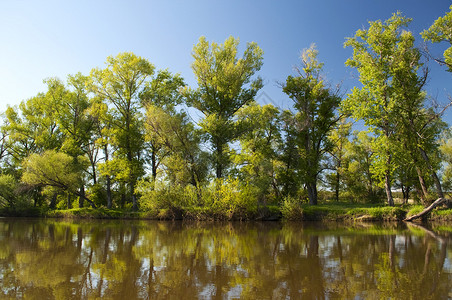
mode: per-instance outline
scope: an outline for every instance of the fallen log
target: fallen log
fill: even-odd
[[[438,198],[438,199],[434,201],[431,205],[426,208],[421,212],[417,214],[404,219],[403,221],[410,222],[415,219],[420,218],[428,214],[435,208],[445,203],[448,200],[445,198]]]

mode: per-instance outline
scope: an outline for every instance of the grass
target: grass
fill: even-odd
[[[336,202],[329,202],[323,203],[313,206],[306,204],[300,204],[293,200],[287,200],[280,207],[276,205],[261,207],[255,214],[240,216],[239,220],[281,220],[279,219],[311,221],[400,221],[409,216],[419,213],[423,210],[423,205],[398,205],[391,207],[380,204],[371,204]],[[179,209],[163,209],[153,212],[134,212],[129,210],[113,209],[109,209],[102,207],[95,209],[89,207],[60,210],[48,210],[30,207],[19,209],[4,208],[0,209],[0,216],[37,217],[80,219],[179,219],[204,220],[225,220],[225,216],[213,214],[209,208],[203,207],[194,207]],[[434,221],[452,222],[452,209],[441,208],[437,208],[429,215],[428,219]]]
[[[406,211],[399,206],[392,207],[372,204],[362,204],[338,202],[329,202],[331,203],[320,204],[313,206],[306,204],[299,205],[292,211],[283,211],[284,218],[295,220],[293,219],[314,221],[321,220],[349,220],[372,221],[399,221],[404,219],[406,215]]]

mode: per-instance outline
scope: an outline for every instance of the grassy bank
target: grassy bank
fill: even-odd
[[[408,216],[416,214],[424,209],[422,205],[407,205],[390,207],[382,205],[341,203],[333,202],[312,206],[305,204],[297,204],[285,203],[281,206],[269,206],[261,207],[252,213],[248,212],[237,213],[233,214],[213,212],[209,209],[200,207],[185,209],[175,208],[171,209],[169,208],[151,212],[134,212],[127,210],[100,208],[95,209],[89,208],[79,208],[64,210],[48,210],[36,208],[30,208],[14,209],[6,208],[0,209],[0,216],[7,217],[31,217],[97,219],[141,219],[176,220],[186,219],[193,220],[278,220],[313,221],[363,221],[367,222],[376,221],[400,221]],[[427,220],[434,221],[452,222],[452,209],[440,208],[432,211]]]

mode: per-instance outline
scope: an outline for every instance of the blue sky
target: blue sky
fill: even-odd
[[[368,21],[389,18],[393,12],[400,11],[406,16],[414,19],[410,28],[419,38],[417,42],[422,43],[418,33],[431,25],[433,21],[447,12],[452,1],[388,0],[260,1],[108,1],[45,1],[5,0],[0,2],[0,111],[4,111],[7,105],[14,105],[45,90],[42,80],[51,76],[66,79],[66,75],[81,72],[86,75],[94,67],[102,67],[107,56],[126,51],[131,51],[146,58],[158,68],[167,68],[173,72],[180,72],[190,86],[196,85],[190,66],[192,61],[191,52],[200,36],[206,36],[208,40],[221,43],[230,35],[240,38],[242,50],[247,42],[254,41],[264,50],[264,64],[259,74],[264,79],[265,85],[262,91],[275,103],[284,107],[290,104],[290,100],[282,93],[276,82],[283,82],[288,75],[293,74],[293,67],[298,64],[300,51],[315,42],[319,51],[319,59],[325,63],[324,70],[328,80],[334,84],[342,82],[344,95],[356,84],[356,71],[344,66],[344,62],[351,54],[352,50],[343,48],[344,38],[353,36],[356,30],[368,26]],[[444,102],[452,91],[450,84],[452,75],[431,62],[432,70],[427,92]],[[432,47],[433,54],[441,55],[445,45]],[[452,113],[448,112],[446,120],[452,124]],[[261,101],[268,102],[268,98],[261,96]]]

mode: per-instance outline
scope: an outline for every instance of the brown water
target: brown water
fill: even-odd
[[[389,299],[452,299],[452,228],[446,226],[429,228],[411,227],[401,224],[381,225],[328,226],[324,224],[243,223],[185,224],[178,222],[108,221],[75,222],[47,220],[0,219],[0,275],[1,299],[136,299]]]

